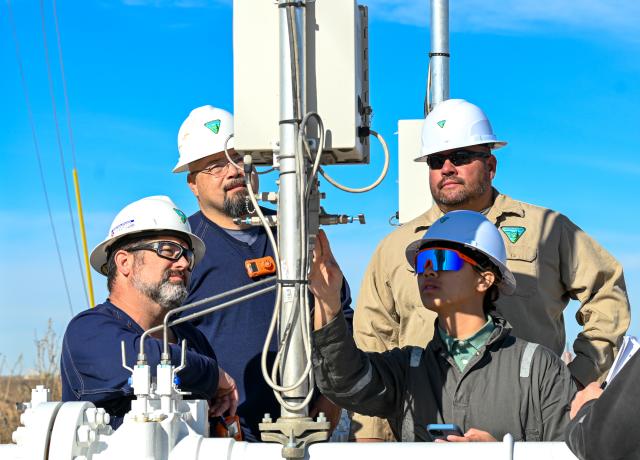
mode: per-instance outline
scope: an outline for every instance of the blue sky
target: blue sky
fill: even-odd
[[[640,38],[640,5],[634,1],[576,0],[569,2],[544,2],[529,0],[453,0],[451,7],[451,97],[463,97],[485,108],[498,135],[511,143],[497,154],[499,165],[495,186],[513,197],[563,212],[623,262],[632,305],[640,301],[640,239],[637,197],[640,191],[640,162],[634,149],[639,124]],[[192,108],[208,103],[233,110],[232,39],[232,10],[230,1],[181,0],[57,1],[76,152],[90,249],[102,240],[115,213],[130,201],[154,194],[168,194],[189,214],[197,208],[182,176],[169,172],[177,159],[176,136],[180,124]],[[0,351],[11,363],[22,352],[28,369],[34,362],[34,334],[43,335],[49,317],[60,336],[70,316],[39,177],[8,18],[7,4],[0,5],[1,123],[5,128],[0,140],[0,243],[9,250],[0,267]],[[368,226],[344,226],[329,229],[333,247],[351,285],[357,291],[363,271],[377,242],[392,229],[386,221],[397,209],[397,119],[421,118],[429,45],[428,0],[370,0],[371,103],[374,109],[373,127],[389,141],[393,159],[387,179],[381,186],[366,195],[349,195],[324,184],[326,211],[350,214],[366,213]],[[74,314],[86,307],[69,219],[47,80],[39,2],[32,0],[12,1],[53,214],[71,294]],[[45,2],[47,35],[69,184],[72,164],[50,2]],[[375,145],[370,166],[331,167],[331,174],[346,184],[365,185],[378,176],[382,151]],[[569,336],[576,336],[575,305],[570,305],[565,314]],[[106,297],[104,278],[92,273],[98,301]],[[261,190],[276,190],[271,177],[262,181]],[[639,335],[639,323],[634,319],[630,333]],[[70,189],[73,211],[76,204]]]

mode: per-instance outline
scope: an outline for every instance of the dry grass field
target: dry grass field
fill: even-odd
[[[50,320],[48,328],[42,338],[35,337],[36,357],[35,368],[24,376],[24,366],[22,356],[18,357],[14,363],[10,364],[4,355],[0,354],[0,444],[11,443],[11,434],[20,423],[20,413],[16,405],[31,400],[31,389],[38,385],[43,385],[51,390],[50,397],[52,401],[61,400],[61,387],[59,373],[59,343]]]
[[[20,414],[16,405],[23,402],[28,402],[31,398],[31,389],[40,384],[44,385],[51,390],[51,400],[60,400],[60,379],[58,374],[28,377],[20,376],[8,376],[0,377],[0,444],[11,443],[11,434],[20,424]]]

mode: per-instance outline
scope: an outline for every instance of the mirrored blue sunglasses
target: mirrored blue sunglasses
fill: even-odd
[[[475,267],[479,264],[467,256],[456,250],[445,248],[428,248],[420,251],[416,254],[415,268],[416,274],[423,274],[426,268],[430,265],[431,270],[436,271],[459,271],[466,262]]]

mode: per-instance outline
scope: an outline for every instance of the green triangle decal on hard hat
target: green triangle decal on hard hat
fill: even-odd
[[[208,122],[204,124],[205,126],[215,134],[218,134],[220,129],[221,121],[220,119],[216,119]]]
[[[444,128],[445,124],[446,124],[446,120],[441,120],[437,122],[437,124],[440,128]]]
[[[501,229],[510,241],[515,244],[519,239],[525,232],[526,228],[518,226],[502,226]]]
[[[184,213],[184,212],[179,209],[175,208],[173,208],[177,215],[179,216],[182,223],[185,223],[187,219],[187,217]]]

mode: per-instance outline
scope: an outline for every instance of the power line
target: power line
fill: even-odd
[[[72,154],[73,174],[78,210],[78,216],[85,260],[86,278],[85,295],[88,287],[88,300],[91,307],[95,305],[91,272],[88,253],[85,227],[81,201],[81,197],[76,159],[75,144],[72,127],[71,116],[64,64],[60,32],[56,4],[56,0],[52,0],[53,17],[54,17],[60,69],[63,88],[67,125]]]
[[[11,4],[11,0],[7,0],[9,15],[8,15],[14,41],[21,82],[29,119],[39,171],[40,179],[45,199],[51,228],[56,249],[62,277],[65,290],[71,315],[74,315],[70,292],[65,272],[61,253],[53,218],[48,194],[45,179],[40,152],[39,145],[37,138],[35,124],[28,91],[20,50],[19,41],[16,28]]]
[[[40,8],[42,23],[42,33],[50,96],[51,100],[53,117],[55,126],[56,136],[62,173],[64,184],[64,188],[68,211],[71,224],[75,250],[79,269],[85,296],[85,298],[88,298],[87,286],[84,277],[78,241],[69,190],[62,142],[56,107],[55,93],[50,61],[49,57],[45,19],[44,4],[44,0],[40,0]]]

